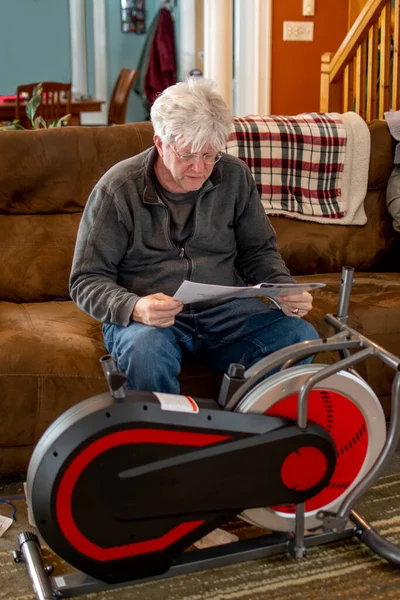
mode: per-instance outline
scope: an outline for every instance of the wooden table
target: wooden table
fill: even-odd
[[[82,95],[73,95],[72,98],[70,113],[72,115],[69,124],[72,125],[80,125],[80,114],[83,112],[99,112],[104,101],[93,98],[83,99]],[[0,96],[0,121],[13,121],[15,117],[16,100],[12,100],[10,96],[4,97]],[[4,102],[3,98],[8,98]]]

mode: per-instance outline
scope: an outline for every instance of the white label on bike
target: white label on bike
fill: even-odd
[[[66,582],[64,578],[65,577],[57,576],[59,577],[54,577],[54,581],[58,588],[67,586],[66,585]]]
[[[165,393],[161,393],[153,392],[153,393],[158,399],[160,403],[162,410],[166,410],[171,411],[180,412],[199,413],[199,408],[196,402],[190,396],[169,394]]]

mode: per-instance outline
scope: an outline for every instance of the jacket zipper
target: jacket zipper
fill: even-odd
[[[186,256],[185,255],[185,250],[184,246],[179,247],[177,244],[174,244],[171,238],[170,231],[170,213],[167,206],[161,202],[159,203],[164,207],[167,212],[168,220],[168,225],[166,233],[169,239],[172,248],[176,248],[180,250],[179,251],[178,255],[180,259],[185,259],[187,262],[187,274],[186,279],[189,279],[192,271],[192,261]]]
[[[186,279],[190,280],[191,275],[192,271],[192,260],[185,253],[185,246],[181,246],[179,249],[179,255],[178,253],[179,258],[187,260],[187,275]],[[197,216],[198,207],[199,201],[204,194],[204,192],[197,200],[194,211],[193,220],[193,225],[192,234],[186,239],[189,240],[194,236],[196,228]],[[170,228],[169,230],[170,220],[170,213],[166,205],[159,201],[164,206],[167,211],[168,215],[168,229],[167,234],[172,247],[178,247],[173,244],[170,234]]]
[[[185,247],[181,245],[179,253],[179,257],[187,260],[188,267],[187,271],[187,275],[186,280],[190,280],[191,276],[193,263],[191,259],[185,254]],[[191,235],[187,239],[186,241],[191,239],[195,234],[197,222],[197,215],[199,202],[201,198],[204,193],[197,199],[196,204],[194,208],[193,221],[193,226]]]
[[[185,250],[184,246],[181,246],[179,252],[179,256],[181,259],[185,259],[187,262],[187,274],[186,279],[189,280],[190,280],[190,278],[192,270],[192,260],[188,257],[185,254]]]

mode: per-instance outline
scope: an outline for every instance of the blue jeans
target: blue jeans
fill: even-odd
[[[159,328],[134,322],[127,327],[108,324],[103,325],[104,344],[108,351],[115,359],[119,369],[127,375],[127,388],[132,390],[153,391],[178,394],[180,389],[177,377],[180,372],[183,358],[189,355],[195,355],[204,363],[214,370],[226,372],[231,363],[240,363],[248,368],[263,357],[281,348],[303,341],[319,338],[313,326],[303,319],[287,316],[281,311],[260,300],[250,298],[233,300],[222,305],[199,312],[194,311],[178,314],[175,319],[175,324],[167,328]],[[310,358],[302,362],[312,362]]]

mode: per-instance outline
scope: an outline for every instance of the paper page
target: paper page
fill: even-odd
[[[13,521],[11,518],[4,516],[0,515],[0,537],[2,536],[13,523]]]
[[[217,299],[225,299],[247,297],[262,297],[277,298],[280,296],[297,294],[325,286],[325,283],[302,283],[298,284],[292,283],[279,283],[275,284],[271,283],[262,283],[258,285],[250,287],[245,287],[223,286],[197,283],[185,280],[174,295],[174,298],[179,300],[186,304]]]
[[[217,528],[206,535],[192,544],[199,549],[212,547],[230,543],[238,541],[238,536],[219,528]]]

